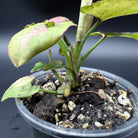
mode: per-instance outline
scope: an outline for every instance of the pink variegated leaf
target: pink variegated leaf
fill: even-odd
[[[47,21],[52,22],[56,23],[55,24],[54,26],[52,25],[51,24],[48,28],[45,22],[35,24],[32,26],[30,26],[22,30],[13,36],[9,44],[9,56],[11,60],[16,67],[18,67],[27,62],[33,57],[40,53],[41,52],[53,46],[61,37],[66,30],[71,26],[75,26],[75,24],[68,19],[64,17],[56,17],[49,20]]]

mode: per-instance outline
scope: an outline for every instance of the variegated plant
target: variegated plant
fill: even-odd
[[[105,38],[110,37],[118,36],[123,37],[127,37],[132,38],[138,40],[138,32],[133,33],[101,32],[94,32],[95,28],[104,21],[112,18],[134,14],[138,14],[138,0],[101,0],[94,3],[90,0],[81,0],[81,8],[80,12],[78,25],[74,24],[73,22],[68,19],[64,17],[56,17],[45,21],[40,23],[28,25],[22,30],[13,36],[9,44],[9,56],[13,64],[18,67],[29,61],[33,57],[43,51],[48,49],[58,43],[60,50],[60,54],[64,56],[66,65],[64,65],[62,61],[58,60],[52,60],[51,56],[51,52],[49,49],[49,62],[48,64],[41,62],[36,63],[31,72],[33,72],[42,69],[45,71],[50,69],[61,83],[61,87],[59,87],[57,91],[47,91],[42,89],[37,85],[31,85],[34,78],[33,76],[28,76],[21,78],[15,82],[10,86],[2,97],[2,101],[8,98],[22,98],[31,96],[39,91],[47,92],[56,94],[59,93],[66,97],[70,95],[71,88],[78,86],[78,78],[77,78],[80,67],[84,61],[88,56]],[[67,39],[63,39],[62,37],[65,31],[72,26],[77,27],[76,40],[74,45],[72,46],[68,43]],[[89,36],[93,36],[95,35],[101,36],[100,40],[95,43],[84,55],[80,56],[83,47],[85,42]],[[55,69],[66,68],[67,70],[65,79],[61,78],[56,71]],[[93,19],[96,16],[97,20],[94,24]]]

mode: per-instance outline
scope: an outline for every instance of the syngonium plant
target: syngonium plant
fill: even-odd
[[[41,62],[36,63],[31,72],[37,71],[38,70],[43,69],[44,71],[51,70],[53,73],[62,84],[56,91],[52,91],[46,90],[41,89],[39,85],[32,85],[34,78],[33,76],[28,76],[21,78],[12,84],[7,90],[3,96],[1,102],[9,98],[22,98],[29,97],[36,93],[40,91],[49,93],[60,94],[66,97],[70,95],[71,88],[78,86],[78,75],[80,67],[85,60],[88,56],[105,38],[117,36],[122,37],[127,37],[132,38],[138,40],[138,32],[129,33],[105,32],[94,32],[95,29],[103,22],[107,20],[112,18],[134,14],[138,14],[138,0],[101,0],[94,3],[90,0],[81,0],[81,5],[79,18],[78,25],[74,24],[73,22],[66,18],[61,16],[50,19],[40,23],[28,25],[22,30],[13,36],[10,42],[8,47],[9,51],[9,56],[13,64],[18,67],[29,61],[33,57],[43,51],[48,49],[58,43],[59,47],[60,55],[64,56],[65,60],[65,64],[59,60],[52,60],[51,52],[50,49],[48,54],[49,60],[48,64]],[[71,46],[66,37],[62,38],[63,34],[71,26],[77,27],[76,38],[75,44]],[[101,37],[84,55],[80,55],[85,42],[89,36],[99,36]],[[66,68],[66,76],[64,80],[58,73],[56,69],[60,69],[62,68]],[[96,18],[96,22],[93,21],[94,17]]]

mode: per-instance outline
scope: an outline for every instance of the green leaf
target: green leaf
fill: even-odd
[[[7,99],[10,98],[24,98],[29,97],[38,92],[40,88],[38,85],[33,85],[32,87],[32,81],[34,80],[34,76],[27,76],[22,78],[21,78],[14,82],[7,90],[4,94],[1,100],[2,102]]]
[[[34,72],[39,70],[45,67],[46,64],[42,62],[37,62],[39,63],[36,63],[30,72]]]
[[[96,32],[89,34],[92,36],[98,36],[104,34],[107,38],[110,37],[115,37],[116,36],[121,37],[125,37],[132,38],[136,40],[138,40],[138,32],[131,33],[129,32],[118,33],[116,32]]]
[[[44,71],[50,70],[63,68],[64,66],[62,61],[58,60],[54,60],[49,63],[44,67]]]
[[[75,26],[76,25],[67,19],[68,18],[62,17],[56,17],[51,19],[50,18],[49,22],[54,22],[55,24],[55,26],[47,28],[45,22],[41,23],[38,23],[34,25],[24,29],[19,32],[13,36],[9,44],[9,56],[11,60],[16,67],[20,66],[30,60],[30,59],[38,54],[43,51],[49,48],[55,44],[61,37],[66,30],[71,26]]]
[[[86,6],[81,8],[81,10],[83,13],[93,15],[101,20],[101,22],[102,22],[108,19],[116,17],[128,15],[133,14],[137,14],[138,12],[138,0],[100,0],[102,1],[98,1],[94,3],[90,6]]]

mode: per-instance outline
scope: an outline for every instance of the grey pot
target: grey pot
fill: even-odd
[[[52,138],[56,137],[65,138],[125,138],[136,138],[136,135],[138,135],[138,88],[136,88],[133,84],[122,78],[111,73],[101,70],[91,68],[87,68],[83,67],[81,69],[91,72],[92,71],[98,71],[103,74],[104,77],[110,80],[116,79],[117,83],[117,85],[121,86],[123,89],[127,89],[128,86],[134,93],[135,94],[131,97],[134,103],[134,105],[137,111],[136,112],[133,118],[128,121],[122,125],[119,126],[118,129],[114,130],[115,131],[103,130],[83,130],[67,128],[60,127],[40,119],[32,114],[33,113],[29,112],[27,108],[23,105],[22,100],[18,99],[16,99],[16,104],[19,111],[21,115],[31,127],[35,138]],[[46,72],[41,71],[33,74],[31,74],[37,78],[42,78],[50,71]]]

